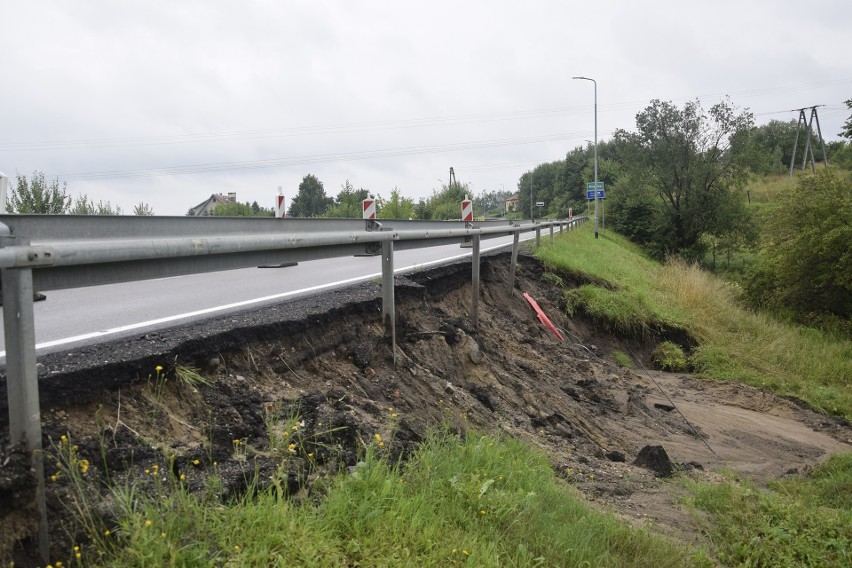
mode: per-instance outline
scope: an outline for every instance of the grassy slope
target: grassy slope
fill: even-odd
[[[569,307],[618,322],[609,327],[620,327],[625,315],[612,313],[613,308],[630,312],[626,319],[644,317],[657,324],[681,326],[700,342],[691,359],[701,376],[744,382],[803,399],[816,408],[850,418],[852,414],[852,341],[831,339],[818,332],[785,324],[739,308],[730,285],[702,270],[679,261],[662,266],[646,258],[637,247],[611,232],[596,241],[587,227],[550,246],[541,247],[538,254],[550,265],[610,283],[614,291],[588,285],[582,288],[597,288],[595,292],[568,292]],[[691,494],[687,504],[698,512],[713,547],[712,554],[727,566],[852,566],[852,502],[852,454],[834,456],[807,476],[786,479],[761,489],[732,475],[726,482],[712,483],[681,480]],[[581,306],[582,302],[599,302],[598,306]]]
[[[124,515],[107,536],[99,529],[92,544],[78,551],[87,565],[124,566],[413,566],[620,566],[675,567],[687,565],[711,565],[703,555],[679,548],[642,530],[633,530],[609,515],[596,512],[581,502],[572,488],[555,476],[546,457],[519,441],[472,435],[463,440],[445,433],[436,433],[401,468],[390,466],[382,457],[383,450],[374,441],[354,473],[329,480],[323,499],[295,504],[277,491],[252,494],[224,507],[214,486],[207,497],[192,495],[174,483],[163,482],[154,494],[141,495],[125,489],[116,500]]]
[[[663,266],[648,258],[635,246],[615,233],[605,231],[597,241],[588,225],[540,249],[538,254],[549,265],[611,284],[612,290],[588,284],[578,292],[569,293],[569,305],[610,323],[609,327],[628,331],[637,327],[635,322],[628,325],[619,322],[625,319],[642,319],[648,327],[682,327],[700,343],[692,354],[691,361],[698,375],[709,378],[737,381],[766,388],[782,395],[800,398],[819,410],[852,419],[852,342],[828,337],[816,331],[777,322],[770,317],[743,309],[738,303],[731,285],[693,266],[675,260]]]

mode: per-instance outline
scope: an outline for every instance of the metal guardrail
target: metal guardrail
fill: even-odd
[[[33,466],[39,479],[38,500],[46,537],[46,516],[41,445],[41,430],[34,329],[33,292],[88,286],[362,254],[382,255],[383,320],[395,355],[395,314],[393,280],[393,251],[457,243],[472,248],[472,285],[471,316],[474,327],[478,325],[480,240],[514,234],[509,285],[513,289],[520,233],[535,231],[538,245],[542,229],[563,231],[585,221],[585,217],[548,221],[502,221],[464,222],[395,220],[315,219],[73,216],[25,215],[0,215],[0,276],[2,284],[6,358],[6,375],[11,445],[23,444],[33,454]]]

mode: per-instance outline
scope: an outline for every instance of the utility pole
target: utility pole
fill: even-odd
[[[598,218],[598,166],[597,143],[598,139],[597,130],[597,84],[595,79],[583,76],[575,76],[571,78],[574,79],[585,80],[593,82],[594,86],[594,129],[595,133],[594,154],[594,184],[595,210],[594,233],[595,239],[599,239],[599,232],[598,227],[599,223]]]
[[[788,176],[792,176],[793,171],[796,159],[796,153],[801,126],[805,128],[805,145],[802,163],[802,170],[805,169],[809,155],[813,171],[815,174],[815,160],[811,140],[812,128],[815,120],[820,144],[822,149],[824,164],[828,165],[827,157],[818,117],[817,108],[825,105],[816,105],[812,107],[806,107],[799,109],[794,109],[790,112],[799,112],[799,117],[797,123],[797,130],[790,162],[790,166]],[[806,117],[805,112],[808,108],[811,111],[809,121]]]
[[[530,199],[531,221],[534,221],[534,211],[533,188],[533,173],[531,169],[530,174]]]

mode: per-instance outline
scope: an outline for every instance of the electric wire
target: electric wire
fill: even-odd
[[[718,456],[706,440],[702,437],[693,424],[689,421],[659,384],[653,377],[638,357],[629,350],[627,351],[640,366],[673,408],[674,408],[683,419],[690,427],[697,438],[701,440],[711,453]]]

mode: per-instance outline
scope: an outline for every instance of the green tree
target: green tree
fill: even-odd
[[[748,135],[748,143],[744,149],[744,158],[747,164],[754,173],[761,174],[784,174],[788,172],[792,154],[793,144],[796,138],[798,125],[796,120],[784,121],[772,120],[765,124],[751,129]],[[819,142],[814,133],[811,141],[812,147],[818,147]],[[804,148],[804,141],[800,135],[800,148]]]
[[[314,176],[310,174],[305,176],[299,186],[297,194],[292,200],[287,212],[287,215],[291,217],[318,217],[324,215],[333,202],[333,198],[327,197],[322,182]]]
[[[154,212],[152,208],[147,203],[143,202],[139,202],[138,204],[134,206],[133,214],[136,216],[153,216]]]
[[[424,219],[439,220],[460,219],[461,215],[461,202],[470,193],[467,184],[456,182],[452,182],[448,184],[443,184],[441,189],[433,192],[432,196],[427,200],[421,200],[415,207],[415,213],[417,218]]]
[[[506,190],[494,191],[488,191],[484,190],[473,198],[473,206],[475,215],[494,216],[498,216],[502,215],[506,199],[511,196],[511,192]]]
[[[400,191],[396,186],[391,192],[390,197],[386,200],[379,196],[377,206],[378,212],[377,217],[384,219],[409,219],[415,217],[415,207],[412,200],[401,196]]]
[[[250,204],[249,202],[241,203],[237,202],[233,203],[220,203],[215,206],[212,212],[212,216],[233,217],[270,217],[274,216],[274,210],[262,208],[256,201]]]
[[[656,216],[661,225],[654,230],[656,241],[651,251],[661,254],[676,252],[691,257],[701,257],[706,246],[701,238],[704,233],[721,235],[736,229],[735,223],[742,222],[744,216],[735,210],[743,207],[742,198],[738,190],[745,178],[748,166],[742,162],[743,150],[748,141],[747,134],[754,120],[750,112],[738,113],[728,101],[718,103],[705,112],[699,102],[687,102],[681,110],[669,102],[654,100],[646,109],[638,114],[636,132],[617,131],[615,135],[625,167],[631,169],[634,178],[655,191],[660,201],[663,215]]]
[[[802,176],[794,189],[782,195],[772,217],[767,221],[762,237],[760,252],[762,261],[760,267],[746,282],[746,294],[755,304],[792,312],[802,321],[820,320],[821,315],[847,319],[852,317],[852,226],[852,178],[847,174],[828,168],[817,171],[816,175]]]
[[[852,139],[852,116],[851,114],[844,124],[841,131],[838,135],[848,139]],[[852,98],[848,99],[845,103],[848,109],[852,109]]]
[[[105,202],[100,200],[96,203],[88,198],[87,194],[82,194],[76,198],[67,213],[73,215],[89,215],[112,216],[117,216],[122,214],[120,206],[114,206],[108,201]]]
[[[341,191],[338,194],[333,203],[326,213],[326,217],[339,218],[363,218],[362,201],[371,196],[370,192],[363,188],[356,190],[348,179],[341,187]]]
[[[67,194],[67,184],[63,183],[61,189],[57,178],[52,180],[48,184],[43,173],[35,170],[29,181],[24,175],[17,175],[17,185],[13,190],[7,205],[7,212],[23,214],[65,214],[70,210],[72,198]]]

